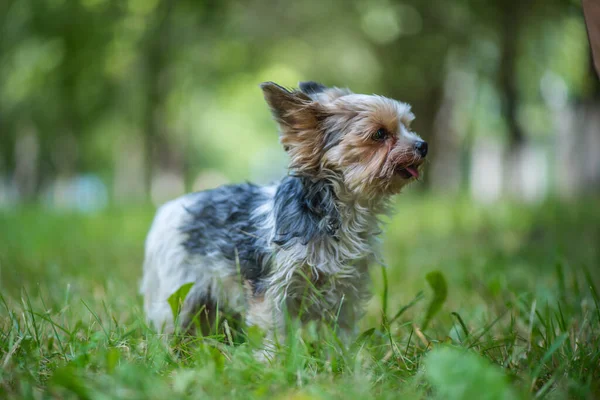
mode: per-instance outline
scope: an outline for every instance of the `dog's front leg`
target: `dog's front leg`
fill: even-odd
[[[341,294],[338,305],[338,312],[335,319],[336,333],[345,345],[350,345],[356,337],[358,333],[358,322],[364,314],[364,308],[367,301],[371,296],[369,289],[370,281],[368,271],[368,263],[364,260],[357,264],[358,277],[351,286],[353,290],[348,290]]]
[[[285,319],[282,311],[273,305],[276,303],[264,295],[252,295],[248,302],[248,310],[246,320],[247,326],[256,326],[262,329],[266,334],[264,341],[264,345],[263,349],[256,352],[257,359],[264,361],[273,358],[278,343],[281,343],[284,339],[284,335]]]
[[[355,338],[357,333],[357,322],[360,317],[360,313],[357,309],[357,305],[352,303],[351,301],[346,301],[341,304],[335,323],[336,334],[345,346],[349,346]]]

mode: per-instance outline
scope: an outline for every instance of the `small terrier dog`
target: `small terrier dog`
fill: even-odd
[[[165,204],[158,210],[146,241],[144,272],[141,290],[148,319],[163,332],[173,332],[176,323],[167,299],[185,283],[194,283],[183,304],[178,322],[186,330],[200,328],[202,333],[210,332],[217,312],[245,315],[245,324],[261,326],[272,337],[284,329],[286,313],[303,321],[313,320],[334,322],[345,336],[350,335],[368,297],[368,263],[378,260],[379,215],[387,213],[389,199],[411,181],[418,178],[427,153],[427,143],[409,129],[414,117],[408,104],[380,96],[355,94],[346,89],[330,88],[315,82],[300,82],[298,90],[288,90],[272,82],[261,83],[264,96],[280,129],[280,140],[290,159],[288,176],[273,185],[259,186],[249,183],[230,185],[186,195]]]

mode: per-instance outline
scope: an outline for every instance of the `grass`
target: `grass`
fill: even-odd
[[[484,207],[465,202],[405,196],[398,201],[398,213],[389,223],[385,240],[387,268],[372,267],[374,297],[360,326],[361,335],[349,346],[345,346],[332,330],[290,323],[288,336],[270,363],[256,362],[252,352],[261,345],[262,333],[252,328],[233,336],[217,335],[202,338],[162,337],[146,326],[137,289],[141,271],[143,240],[154,211],[144,208],[109,210],[96,215],[63,214],[36,208],[0,212],[0,398],[276,398],[297,399],[320,398],[439,398],[443,399],[596,398],[600,396],[600,314],[599,303],[600,249],[600,209],[596,198],[568,204],[550,202],[534,207],[506,203]]]

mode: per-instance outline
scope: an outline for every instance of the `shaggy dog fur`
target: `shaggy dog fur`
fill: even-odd
[[[185,300],[179,322],[186,329],[200,328],[203,333],[209,332],[217,311],[244,315],[246,324],[259,326],[272,334],[283,329],[285,313],[303,319],[335,322],[346,334],[351,332],[369,294],[368,264],[378,259],[379,215],[386,213],[388,200],[410,181],[419,178],[419,169],[427,153],[427,144],[409,128],[414,117],[407,104],[380,96],[355,94],[346,89],[330,88],[314,82],[301,82],[298,90],[290,91],[270,81],[261,85],[265,98],[280,129],[280,141],[290,158],[289,175],[273,185],[259,186],[249,183],[225,186],[183,196],[164,205],[158,211],[147,238],[142,288],[147,318],[159,329],[172,333],[175,323],[167,298],[185,283],[195,283]]]

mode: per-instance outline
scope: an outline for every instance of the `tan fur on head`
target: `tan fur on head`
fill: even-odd
[[[345,190],[361,198],[371,199],[396,193],[414,177],[406,169],[417,171],[424,158],[415,149],[415,144],[422,140],[409,129],[414,117],[408,104],[380,96],[355,94],[346,89],[331,88],[312,82],[299,83],[301,90],[289,91],[269,81],[261,85],[266,99],[281,130],[281,142],[291,158],[290,169],[297,173],[313,177],[339,180]]]

